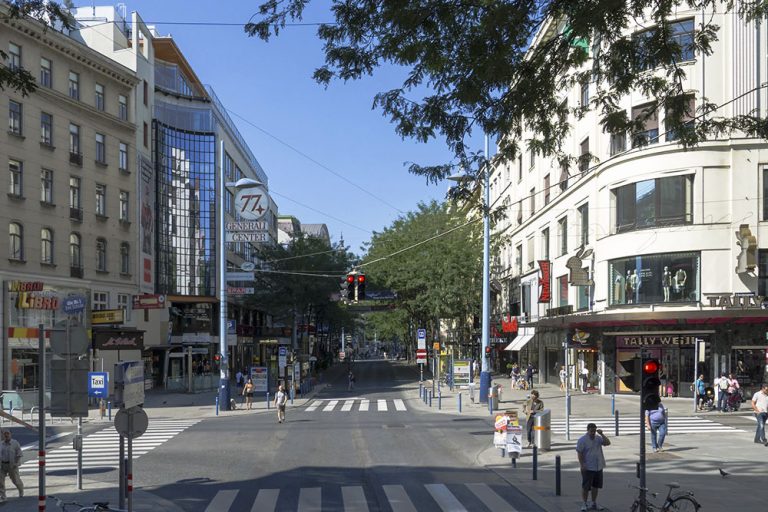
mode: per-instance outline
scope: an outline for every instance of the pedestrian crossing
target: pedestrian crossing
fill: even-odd
[[[696,416],[670,416],[668,420],[668,433],[675,433],[694,434],[701,433],[744,432],[744,430],[717,422],[709,419]],[[595,423],[599,429],[604,429],[607,435],[615,431],[615,418],[611,416],[592,418],[570,418],[570,433],[577,433],[585,432],[588,423]],[[620,434],[639,434],[640,428],[640,419],[635,415],[630,416],[620,416],[619,427]],[[552,419],[551,424],[551,432],[559,434],[566,434],[566,419]]]
[[[324,412],[350,412],[354,411],[365,412],[386,412],[390,410],[399,411],[406,411],[407,408],[403,399],[394,399],[390,400],[384,399],[374,399],[351,398],[347,399],[316,399],[308,403],[305,412],[313,412],[317,411]],[[391,410],[389,403],[391,400]]]
[[[83,437],[83,468],[119,468],[119,435],[113,425]],[[149,426],[144,434],[132,441],[132,454],[134,460],[154,449],[200,421],[198,418],[189,420],[150,420]],[[77,466],[77,453],[70,444],[49,451],[46,456],[46,467],[48,471],[65,470],[75,470]],[[35,458],[24,463],[20,468],[21,473],[38,472],[38,462]]]
[[[429,483],[428,484],[382,485],[383,495],[391,510],[399,512],[534,512],[542,510],[511,486],[498,484],[476,483],[450,484]],[[363,486],[348,485],[339,488],[321,487],[306,487],[285,489],[278,488],[250,490],[227,489],[217,491],[203,512],[265,512],[272,511],[319,512],[323,510],[332,510],[342,512],[367,512],[387,509],[370,489],[368,496]]]

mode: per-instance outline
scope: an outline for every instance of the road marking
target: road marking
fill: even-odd
[[[322,401],[316,400],[315,400],[308,406],[306,410],[310,412],[315,411],[322,403]]]
[[[368,512],[369,510],[363,489],[361,486],[350,486],[341,488],[345,512]]]
[[[403,486],[401,485],[383,485],[382,487],[393,510],[400,512],[417,512],[417,511],[407,494]]]
[[[486,484],[482,483],[470,483],[466,485],[473,494],[482,501],[484,505],[495,512],[518,512],[516,508],[510,505]]]
[[[315,487],[313,488],[301,488],[300,491],[297,512],[321,512],[322,509],[321,504],[321,487]]]
[[[401,399],[395,399],[394,401],[395,409],[399,411],[403,411],[407,410],[403,400]]]
[[[65,436],[73,435],[75,432],[62,432],[46,438],[46,443],[49,443],[55,440]],[[23,451],[34,448],[36,449],[39,448],[39,441],[25,445],[21,447],[22,452]]]
[[[688,434],[705,433],[738,432],[745,432],[744,430],[717,422],[709,419],[695,416],[669,417],[668,433],[684,433]],[[585,430],[588,423],[592,422],[597,424],[598,428],[614,430],[615,424],[615,418],[609,415],[608,417],[586,418],[570,418],[570,428],[572,432]],[[637,418],[633,415],[632,417],[621,416],[619,426],[621,432],[627,434],[639,434],[639,426]],[[551,423],[552,432],[560,434],[565,433],[565,419],[554,419]]]
[[[217,492],[216,496],[214,498],[206,508],[204,512],[228,512],[230,507],[233,503],[238,493],[238,490],[222,490]]]
[[[386,400],[378,400],[377,403],[378,401],[377,405],[378,411],[387,411],[387,405]]]
[[[351,410],[354,403],[354,400],[346,400],[343,405],[341,409],[341,411],[342,411],[346,412]]]
[[[328,412],[333,411],[333,410],[338,403],[338,400],[332,400],[327,404],[325,408],[323,408],[323,411]]]
[[[365,412],[369,410],[370,401],[366,399],[364,399],[363,401],[362,399],[359,409],[359,411],[361,411]]]
[[[252,507],[251,512],[256,512],[275,511],[277,502],[280,490],[281,489],[261,489],[258,493],[257,497]]]
[[[444,512],[468,512],[466,508],[464,508],[458,500],[444,484],[425,484],[426,489],[432,496]]]

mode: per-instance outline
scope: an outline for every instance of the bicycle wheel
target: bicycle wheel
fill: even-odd
[[[669,506],[664,510],[671,512],[697,512],[700,507],[698,503],[695,499],[689,496],[678,496],[671,500]]]

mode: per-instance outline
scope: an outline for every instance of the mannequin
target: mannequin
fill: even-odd
[[[633,301],[634,291],[631,273],[628,269],[626,273],[625,286],[625,297],[626,303],[632,303]]]
[[[672,275],[667,266],[665,266],[662,275],[661,281],[663,293],[663,301],[668,302],[670,298],[670,289],[672,282]]]
[[[625,304],[625,295],[624,297],[625,289],[625,281],[623,275],[617,271],[614,283],[614,304]]]
[[[631,276],[632,282],[632,287],[635,295],[633,303],[639,303],[639,292],[640,282],[639,277],[637,273],[637,269],[634,269]]]
[[[681,268],[676,271],[674,275],[674,281],[673,283],[675,291],[680,294],[680,299],[683,300],[685,295],[684,292],[687,275],[685,271]]]

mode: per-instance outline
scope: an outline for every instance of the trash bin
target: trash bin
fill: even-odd
[[[495,410],[499,408],[499,386],[495,385],[491,385],[489,389],[488,399],[489,401],[491,410]]]
[[[536,413],[534,420],[534,442],[539,450],[550,450],[551,446],[551,409],[544,409],[541,411]]]

